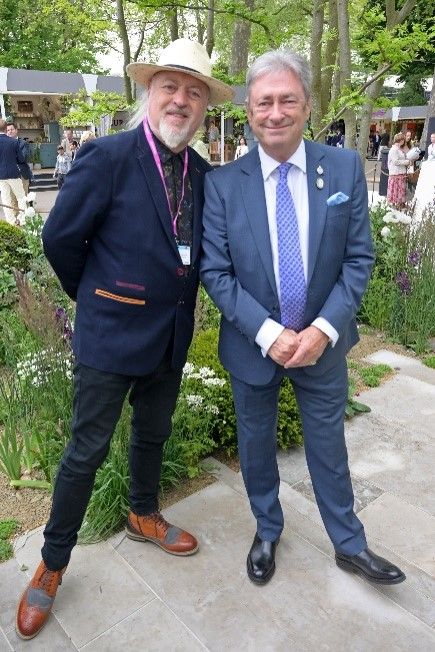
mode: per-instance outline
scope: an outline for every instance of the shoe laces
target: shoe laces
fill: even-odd
[[[160,512],[156,512],[147,516],[149,518],[154,522],[155,522],[157,526],[161,526],[164,530],[165,535],[168,529],[169,529],[170,525],[164,518]]]
[[[46,567],[38,581],[38,588],[40,588],[49,594],[53,593],[53,592],[61,582],[61,571],[51,571]]]

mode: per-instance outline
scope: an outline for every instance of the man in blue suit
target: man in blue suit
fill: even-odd
[[[279,499],[279,476],[276,458],[276,432],[279,385],[285,375],[292,381],[302,420],[307,462],[321,516],[335,549],[337,565],[375,582],[391,585],[406,578],[398,568],[368,550],[363,527],[353,510],[354,497],[350,478],[344,434],[344,416],[348,384],[345,355],[358,339],[355,315],[368,281],[373,260],[365,179],[357,153],[303,140],[303,131],[310,112],[310,72],[305,59],[287,50],[265,53],[254,63],[247,76],[247,108],[249,123],[260,145],[239,160],[206,175],[203,247],[201,275],[205,287],[222,313],[219,347],[221,362],[230,373],[237,416],[239,454],[243,477],[258,528],[246,562],[249,579],[257,584],[265,584],[275,572],[275,552],[283,527],[283,515]]]
[[[14,198],[16,198],[16,203],[22,211],[25,209],[25,192],[21,178],[21,174],[18,166],[25,163],[25,157],[20,147],[17,139],[8,138],[7,133],[7,122],[0,118],[0,186],[1,200],[6,220],[11,224],[15,224],[17,218],[13,203]]]
[[[199,548],[195,536],[167,522],[158,510],[158,492],[164,443],[170,435],[172,418],[193,329],[194,310],[198,284],[204,175],[210,166],[186,144],[203,122],[207,105],[230,100],[233,92],[229,86],[211,77],[211,63],[204,46],[185,39],[172,42],[161,54],[158,64],[130,63],[127,73],[149,92],[136,113],[141,117],[137,129],[91,141],[80,149],[42,232],[45,252],[65,291],[77,304],[73,347],[75,356],[72,437],[64,453],[55,484],[51,516],[45,529],[41,563],[20,601],[16,621],[17,632],[23,639],[35,636],[47,621],[57,590],[75,544],[93,486],[96,471],[106,457],[112,435],[127,395],[133,410],[129,458],[130,472],[130,510],[127,523],[127,536],[141,542],[150,541],[173,555],[191,555]]]

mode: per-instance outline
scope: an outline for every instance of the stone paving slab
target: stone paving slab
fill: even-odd
[[[91,546],[77,546],[73,551],[71,562],[64,576],[53,607],[53,613],[76,647],[81,647],[136,611],[155,597],[153,593],[133,570],[123,561],[112,547],[104,543]],[[42,529],[39,530],[17,543],[16,558],[19,564],[23,564],[29,568],[29,577],[33,572],[40,559],[40,550],[42,543]]]
[[[410,377],[435,385],[435,370],[424,365],[420,360],[406,356],[401,355],[387,350],[380,350],[370,355],[365,358],[366,361],[375,364],[386,364],[398,371],[405,374]]]
[[[393,548],[401,556],[414,564],[435,579],[435,518],[426,512],[413,506],[394,495],[385,493],[361,512],[361,517],[364,521],[366,531],[375,540],[382,541],[385,545]]]

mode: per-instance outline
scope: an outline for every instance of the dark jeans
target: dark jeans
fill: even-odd
[[[66,174],[57,173],[57,185],[59,190],[60,190],[64,183]]]
[[[86,511],[93,487],[96,472],[108,454],[111,439],[122,410],[123,403],[128,393],[133,410],[129,455],[130,483],[129,499],[131,508],[136,514],[145,515],[158,510],[158,492],[164,444],[171,432],[171,418],[174,411],[183,372],[171,370],[168,355],[154,372],[141,378],[103,372],[78,364],[74,371],[74,396],[72,426],[72,436],[63,455],[56,480],[50,517],[44,532],[45,541],[42,551],[42,556],[49,570],[58,570],[67,565]]]

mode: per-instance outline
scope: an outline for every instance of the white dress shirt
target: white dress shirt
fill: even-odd
[[[435,144],[431,143],[428,145],[427,156],[428,160],[435,160]]]
[[[307,281],[309,233],[309,211],[305,145],[303,139],[297,150],[288,160],[292,165],[288,175],[288,185],[293,198],[298,224],[300,246],[305,278]],[[275,279],[279,298],[280,292],[278,242],[276,215],[276,189],[279,177],[278,168],[280,162],[272,159],[259,144],[258,148],[264,185],[267,213]],[[263,355],[266,356],[269,349],[283,331],[285,327],[268,317],[260,328],[255,339],[256,343],[261,347]],[[324,318],[318,317],[311,323],[328,336],[334,347],[339,336],[334,327]]]

